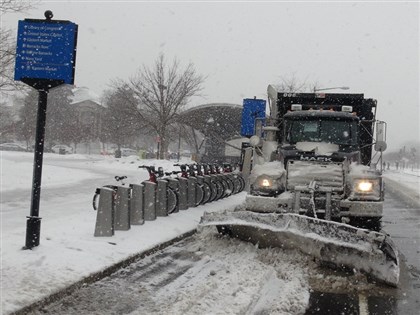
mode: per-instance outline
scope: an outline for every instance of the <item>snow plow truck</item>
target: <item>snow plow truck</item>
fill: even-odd
[[[378,280],[396,287],[399,280],[399,260],[396,248],[389,236],[381,231],[381,223],[384,195],[384,185],[382,181],[382,153],[386,148],[386,123],[376,120],[377,100],[365,98],[364,94],[288,93],[278,91],[274,85],[268,85],[268,97],[270,116],[263,118],[261,133],[250,137],[250,146],[244,150],[243,167],[244,176],[248,178],[248,191],[245,203],[232,211],[204,213],[200,226],[216,226],[220,233],[226,234],[267,247],[278,247],[295,248],[316,258],[321,262],[337,267],[361,271]],[[373,147],[379,156],[374,164],[372,156]]]

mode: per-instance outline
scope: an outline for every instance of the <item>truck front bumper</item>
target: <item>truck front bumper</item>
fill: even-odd
[[[290,213],[292,212],[302,214],[307,213],[309,208],[309,199],[301,195],[300,210],[293,210],[294,194],[289,192],[285,192],[275,197],[247,195],[246,197],[245,206],[246,210],[257,212],[269,212]],[[342,217],[382,217],[383,209],[383,202],[379,201],[356,201],[332,199],[331,204],[333,217],[337,218]],[[325,214],[325,198],[321,198],[316,201],[316,210],[317,214]]]
[[[341,216],[354,217],[382,217],[383,213],[383,201],[357,201],[341,200],[340,203],[341,210],[340,213]]]
[[[268,212],[266,213],[275,212],[280,212],[284,213],[287,212],[291,212],[287,209],[291,209],[291,205],[293,197],[292,193],[283,193],[275,197],[260,196],[250,195],[249,194],[246,196],[245,205],[246,210],[257,212]]]

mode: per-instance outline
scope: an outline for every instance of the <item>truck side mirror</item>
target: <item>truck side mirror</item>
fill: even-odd
[[[375,151],[382,152],[384,152],[385,151],[387,147],[386,140],[386,122],[382,121],[376,121],[376,139],[374,147]]]

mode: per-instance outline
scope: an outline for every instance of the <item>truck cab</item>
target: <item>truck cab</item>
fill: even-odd
[[[373,134],[377,101],[372,99],[365,99],[363,94],[288,93],[279,92],[272,86],[268,87],[268,97],[270,108],[270,116],[267,120],[264,141],[255,141],[253,169],[250,176],[250,190],[246,204],[248,210],[260,212],[292,212],[332,220],[349,222],[379,230],[382,214],[382,203],[384,196],[381,172],[375,169],[372,159]]]

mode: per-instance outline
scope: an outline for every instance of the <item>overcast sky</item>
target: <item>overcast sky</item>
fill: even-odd
[[[388,147],[397,148],[405,141],[420,141],[419,122],[419,2],[413,2],[262,2],[191,2],[89,1],[42,1],[38,7],[25,14],[7,14],[2,17],[2,27],[17,28],[17,20],[25,18],[44,18],[43,12],[48,9],[53,11],[55,19],[69,20],[79,25],[79,29],[75,85],[85,86],[100,94],[109,87],[110,81],[115,78],[128,79],[142,64],[151,65],[161,52],[170,60],[176,56],[184,65],[192,61],[199,73],[207,76],[204,86],[203,97],[195,100],[193,105],[217,102],[242,104],[242,99],[255,96],[265,99],[267,85],[295,75],[300,81],[315,82],[321,87],[350,86],[349,92],[362,93],[369,97],[378,99],[378,119],[388,121]]]

